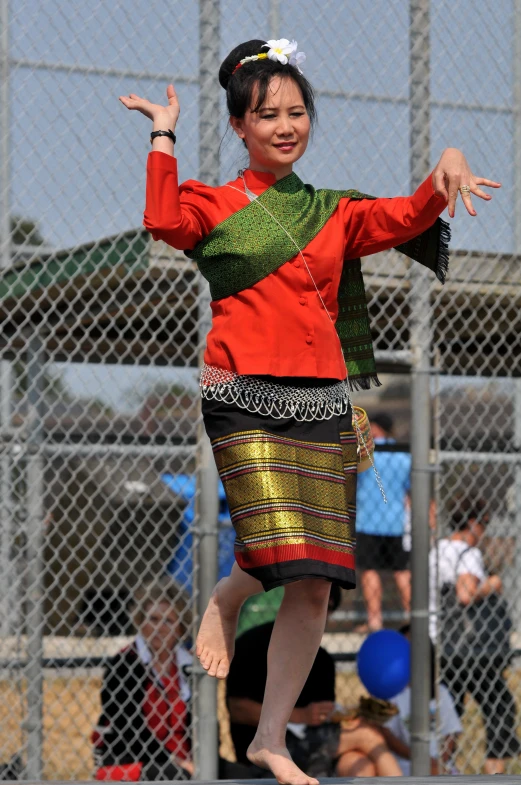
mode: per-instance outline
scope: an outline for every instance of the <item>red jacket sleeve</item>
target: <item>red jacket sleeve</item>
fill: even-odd
[[[182,250],[191,249],[222,220],[215,189],[194,180],[187,181],[180,186],[178,184],[177,162],[174,157],[157,151],[149,154],[147,163],[146,200],[143,224],[156,240],[162,240],[175,248]]]
[[[345,259],[352,259],[386,250],[414,238],[430,227],[446,207],[445,199],[436,195],[433,188],[431,175],[430,174],[411,197],[380,198],[375,200],[346,200],[344,207],[345,231]]]

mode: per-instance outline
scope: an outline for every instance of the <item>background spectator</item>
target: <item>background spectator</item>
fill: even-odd
[[[332,658],[325,649],[320,648],[311,671],[291,717],[286,738],[288,749],[294,760],[309,776],[400,776],[401,770],[388,749],[380,730],[361,719],[355,719],[341,725],[330,721],[335,705],[335,666]],[[238,762],[248,764],[246,752],[254,736],[260,715],[267,675],[267,654],[273,622],[249,630],[237,639],[235,652],[227,682],[227,701],[230,717],[230,730]],[[340,602],[341,590],[336,586],[332,586],[329,611],[334,611]]]
[[[377,449],[374,455],[375,465],[381,477],[387,498],[387,505],[384,501],[372,470],[358,475],[356,532],[357,554],[357,571],[360,576],[362,590],[367,611],[367,627],[359,631],[374,631],[382,628],[382,591],[381,570],[392,570],[405,612],[409,614],[411,589],[409,565],[409,554],[404,548],[404,539],[406,516],[406,502],[410,488],[411,454],[396,449],[396,442],[392,437],[393,420],[387,414],[378,414],[370,418],[373,437]],[[378,451],[378,445],[386,445],[386,451]]]
[[[442,611],[440,637],[442,648],[442,678],[452,694],[459,715],[463,715],[465,695],[470,693],[481,708],[486,732],[486,757],[484,771],[488,774],[501,774],[505,772],[504,760],[519,755],[520,743],[516,733],[516,707],[503,675],[506,662],[497,637],[497,653],[494,657],[494,640],[491,641],[491,651],[485,656],[478,656],[473,653],[466,657],[457,654],[449,656],[449,647],[444,645],[452,632],[449,628],[449,618],[444,616]],[[455,602],[465,607],[482,602],[492,595],[499,595],[502,591],[502,581],[498,575],[486,575],[482,555],[478,547],[483,537],[488,519],[484,501],[461,499],[455,507],[450,520],[452,533],[449,537],[440,539],[436,547],[430,551],[430,633],[432,641],[436,639],[437,629],[437,592],[441,591],[443,610],[443,597],[452,588],[455,594]],[[461,641],[464,633],[463,629],[454,631]],[[482,627],[486,630],[487,619],[483,616]]]
[[[193,769],[190,757],[190,689],[185,670],[191,665],[191,655],[182,645],[190,622],[187,599],[177,585],[166,579],[139,589],[135,595],[134,621],[138,632],[132,644],[111,658],[104,675],[101,695],[102,711],[98,724],[92,735],[97,769],[95,776],[97,780],[122,780],[126,781],[188,779]]]
[[[194,571],[193,560],[193,545],[192,528],[195,515],[196,487],[196,477],[192,474],[179,473],[175,474],[163,473],[161,479],[185,505],[182,516],[176,530],[178,541],[171,560],[167,566],[167,572],[177,584],[190,594],[192,593],[192,583]],[[222,482],[218,479],[218,498],[219,502],[218,521],[219,528],[218,539],[218,579],[228,575],[235,560],[234,552],[235,532],[233,528]]]
[[[463,729],[450,692],[444,684],[439,684],[438,707],[437,711],[436,692],[436,667],[434,646],[431,642],[431,665],[430,740],[431,774],[456,773],[452,760],[456,748],[457,738]],[[411,688],[409,685],[391,701],[398,707],[399,712],[386,723],[384,734],[390,750],[396,755],[404,776],[411,776],[411,748],[410,725],[411,703]],[[438,736],[442,742],[441,757],[444,769],[440,770],[438,758]],[[410,626],[406,625],[400,631],[403,635],[410,636]]]

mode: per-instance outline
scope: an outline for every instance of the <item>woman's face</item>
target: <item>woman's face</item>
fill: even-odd
[[[167,602],[159,602],[149,605],[145,610],[145,617],[141,625],[140,631],[147,644],[148,647],[153,655],[164,654],[172,654],[180,637],[179,622],[178,616],[174,608]]]
[[[243,118],[230,117],[230,123],[239,137],[245,141],[250,158],[250,168],[257,171],[273,172],[278,180],[292,172],[293,165],[305,152],[309,140],[310,122],[300,89],[292,78],[281,78],[277,76],[270,81],[264,102],[257,112],[248,110]],[[252,105],[256,104],[256,89],[253,90]]]

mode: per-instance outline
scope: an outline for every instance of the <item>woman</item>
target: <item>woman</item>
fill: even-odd
[[[494,601],[502,594],[502,581],[499,575],[487,575],[479,545],[483,538],[488,520],[484,500],[459,499],[450,519],[452,534],[440,540],[430,554],[430,636],[435,641],[437,632],[437,586],[441,589],[441,622],[440,639],[442,651],[441,677],[451,693],[459,716],[463,716],[465,696],[469,692],[481,708],[486,735],[486,748],[484,774],[505,774],[505,760],[518,756],[521,750],[521,745],[516,733],[517,721],[516,706],[503,674],[508,661],[508,643],[510,623]],[[472,642],[465,630],[465,622],[459,609],[476,610],[479,639]],[[488,610],[480,606],[491,598],[494,602]],[[490,613],[494,618],[491,626]]]
[[[92,738],[97,766],[95,778],[99,780],[151,781],[156,780],[189,779],[193,769],[190,754],[190,725],[189,712],[190,690],[185,671],[191,664],[192,658],[183,645],[190,622],[187,598],[172,581],[161,581],[140,589],[135,595],[134,621],[138,632],[133,643],[111,659],[106,669],[101,693],[102,713]]]
[[[214,189],[191,179],[178,188],[174,143],[179,104],[173,85],[167,87],[168,106],[155,105],[133,94],[120,99],[128,109],[139,111],[153,121],[152,152],[148,160],[145,224],[153,236],[189,253],[209,281],[212,295],[212,327],[208,335],[202,377],[203,414],[237,534],[236,561],[229,577],[219,581],[201,624],[195,650],[210,676],[227,677],[239,610],[247,597],[283,584],[285,595],[275,624],[268,656],[268,676],[261,718],[247,757],[254,763],[271,770],[281,784],[312,785],[318,781],[305,775],[292,761],[284,743],[286,724],[316,655],[324,628],[331,580],[348,589],[354,586],[354,529],[357,449],[348,391],[377,381],[358,257],[407,243],[410,254],[420,249],[420,260],[443,278],[447,260],[446,229],[437,219],[448,203],[452,216],[459,188],[469,214],[474,215],[470,194],[489,199],[479,185],[499,185],[474,176],[460,151],[446,150],[434,171],[411,198],[373,199],[354,191],[316,191],[298,179],[292,167],[305,153],[316,114],[312,88],[299,69],[304,57],[294,42],[253,40],[235,47],[219,68],[219,82],[226,92],[231,128],[246,145],[250,167],[227,185]],[[426,241],[411,244],[422,232]]]

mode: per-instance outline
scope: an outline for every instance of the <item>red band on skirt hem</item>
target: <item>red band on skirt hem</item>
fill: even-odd
[[[247,552],[239,550],[235,550],[235,557],[238,564],[241,568],[247,570],[262,566],[304,559],[312,559],[333,564],[350,569],[355,569],[355,558],[353,554],[334,551],[329,548],[323,548],[313,545],[308,544],[299,546],[287,545],[262,548]]]

